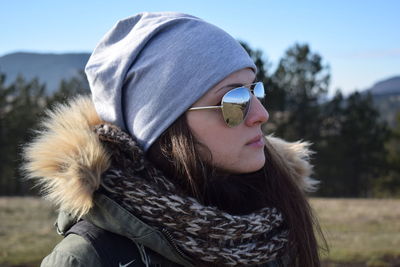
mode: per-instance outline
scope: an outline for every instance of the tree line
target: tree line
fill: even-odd
[[[400,113],[395,128],[390,128],[380,117],[378,111],[374,108],[372,95],[356,92],[346,97],[338,90],[332,98],[327,97],[330,80],[330,69],[319,54],[313,52],[307,44],[295,44],[287,50],[273,71],[270,64],[260,50],[251,49],[248,44],[242,43],[258,67],[257,80],[263,81],[267,89],[266,101],[265,105],[270,114],[270,121],[264,125],[264,132],[292,141],[306,140],[312,143],[311,149],[315,151],[311,161],[315,166],[313,177],[321,181],[320,187],[315,196],[338,197],[400,197]],[[37,194],[39,190],[23,179],[23,175],[19,168],[21,161],[20,153],[24,144],[33,138],[35,130],[41,117],[45,115],[44,111],[59,102],[63,102],[75,95],[89,93],[89,87],[83,71],[79,76],[66,81],[62,81],[57,91],[50,95],[46,94],[45,87],[38,79],[27,81],[20,75],[11,85],[5,86],[6,76],[0,73],[0,145],[2,149],[0,156],[0,195],[16,195]]]
[[[308,44],[295,44],[287,50],[274,71],[270,73],[268,69],[268,62],[262,58],[262,52],[252,50],[245,43],[244,46],[257,64],[259,71],[257,78],[265,83],[269,89],[266,98],[266,107],[270,114],[270,122],[265,125],[265,131],[292,141],[301,139],[312,142],[311,148],[316,152],[313,156],[312,162],[315,166],[313,177],[321,181],[320,188],[316,195],[331,197],[393,197],[400,196],[400,113],[398,114],[396,128],[391,128],[380,118],[378,110],[374,107],[372,95],[365,93],[355,92],[345,97],[339,89],[330,100],[327,96],[330,80],[330,69],[319,54],[312,52]]]

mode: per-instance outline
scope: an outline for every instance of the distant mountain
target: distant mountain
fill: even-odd
[[[396,76],[391,78],[380,81],[374,84],[371,88],[367,89],[371,94],[377,96],[381,95],[396,94],[400,94],[400,76]]]
[[[5,73],[6,75],[6,85],[8,85],[15,81],[18,74],[21,74],[25,79],[30,80],[38,76],[40,82],[46,84],[47,92],[52,92],[58,89],[59,84],[62,79],[69,79],[78,75],[79,71],[83,70],[90,55],[89,53],[79,53],[57,54],[50,54],[30,53],[21,52],[4,55],[0,59],[0,72]]]
[[[379,111],[382,118],[387,121],[389,125],[393,127],[395,126],[396,116],[400,111],[400,76],[397,76],[380,81],[376,83],[370,88],[364,91],[371,93],[373,97],[375,105]]]

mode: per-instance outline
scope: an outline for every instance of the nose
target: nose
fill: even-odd
[[[250,110],[249,110],[245,120],[245,124],[249,127],[262,124],[268,121],[269,117],[269,113],[268,112],[259,100],[253,95],[252,96],[252,102],[251,100]]]

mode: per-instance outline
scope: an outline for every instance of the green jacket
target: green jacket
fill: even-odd
[[[76,218],[82,218],[103,229],[128,238],[138,244],[140,250],[142,258],[149,258],[154,262],[158,262],[163,266],[192,266],[196,264],[176,248],[174,241],[169,239],[161,232],[151,227],[127,211],[109,198],[97,192],[101,184],[101,176],[109,167],[109,154],[92,130],[93,126],[102,123],[95,110],[90,97],[80,97],[66,105],[60,106],[51,113],[43,125],[44,129],[41,133],[25,150],[25,169],[29,177],[37,179],[39,184],[43,185],[46,192],[46,198],[59,206],[60,212],[57,222],[58,233],[63,234],[76,222]],[[42,262],[42,266],[100,266],[100,261],[93,247],[81,237],[74,234],[70,234],[62,240]],[[289,143],[277,138],[268,135],[267,139],[284,160],[285,166],[291,173],[299,187],[305,190],[311,190],[316,182],[309,178],[311,171],[311,166],[308,162],[309,151],[308,144],[299,142]]]
[[[145,252],[145,257],[150,258],[150,262],[155,263],[159,263],[163,266],[194,266],[188,258],[178,252],[171,243],[165,236],[165,235],[146,224],[120,206],[109,198],[101,194],[95,194],[94,199],[95,205],[84,217],[84,219],[104,229],[117,234],[125,236],[137,243],[151,249],[141,250],[142,256]],[[51,254],[44,259],[41,266],[101,266],[100,260],[93,247],[85,240],[82,237],[75,234],[70,234],[61,241],[54,249]],[[62,236],[76,221],[71,215],[65,212],[60,212],[56,224],[57,230]],[[142,259],[131,259],[137,261],[142,261]],[[161,255],[166,258],[160,258],[157,254]],[[153,250],[159,254],[152,253]]]

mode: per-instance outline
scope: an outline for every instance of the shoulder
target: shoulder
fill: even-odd
[[[41,265],[42,267],[53,266],[78,266],[76,267],[85,266],[101,266],[100,260],[94,248],[84,239],[80,236],[75,234],[70,234],[61,241],[53,250],[48,256],[44,258]]]
[[[93,243],[88,242],[85,238],[79,235],[72,233],[66,236],[41,263],[41,267],[59,266],[64,267],[92,267],[107,266],[130,265],[139,267],[151,265],[174,266],[180,266],[171,262],[164,257],[155,252],[150,249],[146,248],[142,245],[138,245],[131,241],[128,242],[126,238],[114,234],[109,232],[104,232],[106,237],[112,237],[105,239],[99,236],[96,237],[96,241]],[[144,258],[147,264],[143,263]]]

